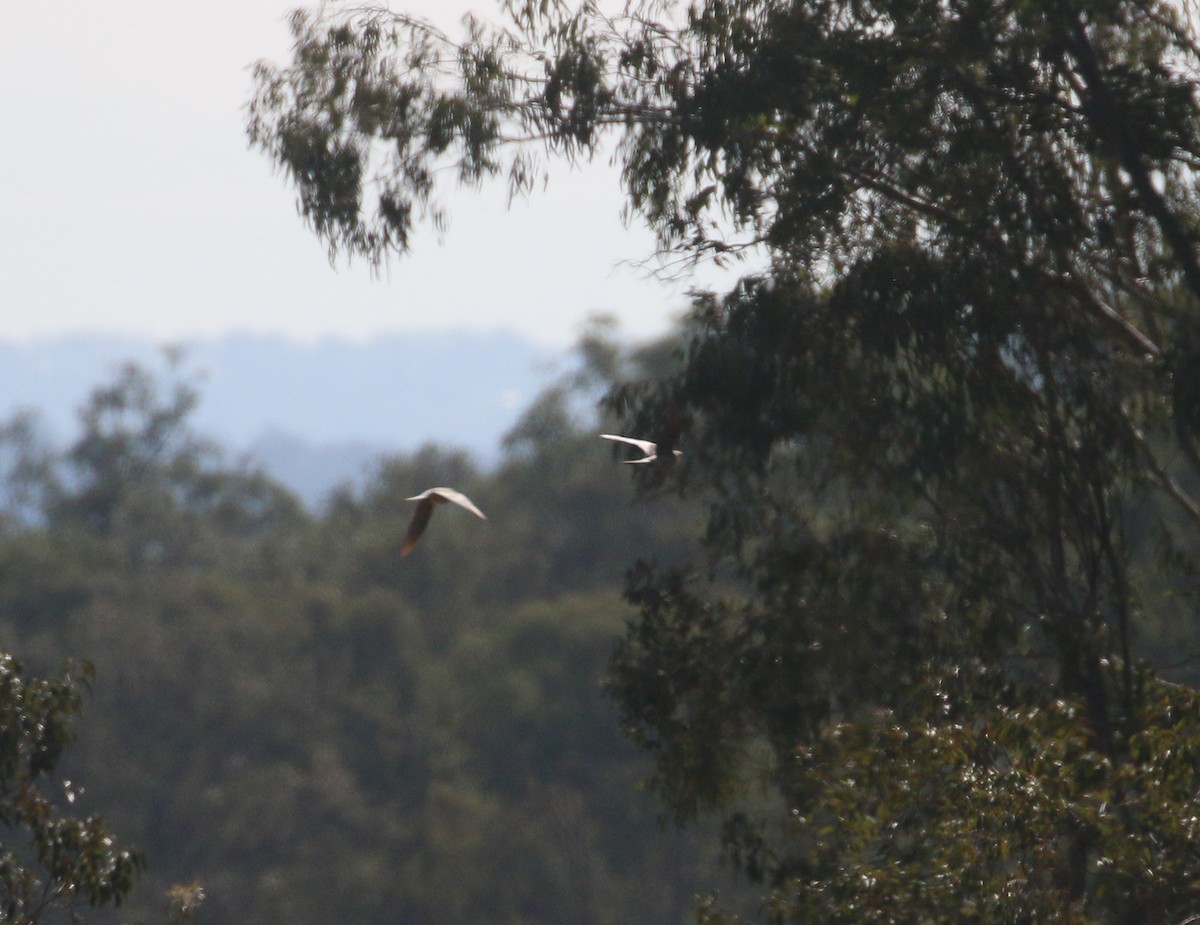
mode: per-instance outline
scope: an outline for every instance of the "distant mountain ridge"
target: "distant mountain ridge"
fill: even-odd
[[[183,352],[182,371],[195,381],[200,399],[191,423],[196,431],[220,444],[232,458],[249,455],[308,501],[315,501],[341,479],[359,477],[370,460],[382,454],[410,451],[430,442],[466,449],[486,466],[499,458],[499,439],[543,386],[550,382],[566,357],[508,332],[487,333],[426,333],[385,335],[364,343],[330,339],[308,344],[272,336],[233,334],[218,339],[170,344]],[[20,409],[36,410],[54,441],[69,442],[77,430],[76,412],[94,388],[110,381],[121,364],[131,361],[160,370],[163,345],[155,341],[108,335],[73,335],[26,344],[0,343],[0,419],[7,420]]]

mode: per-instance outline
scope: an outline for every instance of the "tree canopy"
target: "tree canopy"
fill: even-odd
[[[792,922],[955,921],[1178,922],[1200,910],[1200,865],[1192,848],[1200,782],[1194,702],[1200,470],[1200,292],[1199,37],[1194,6],[1146,0],[700,0],[686,7],[636,2],[620,10],[532,1],[506,4],[500,26],[469,20],[461,40],[384,7],[335,7],[295,15],[292,62],[259,66],[249,134],[297,186],[301,211],[333,252],[378,261],[408,249],[419,217],[441,218],[443,175],[471,185],[494,174],[528,190],[544,157],[588,158],[613,138],[623,170],[625,209],[654,228],[664,254],[692,261],[764,248],[770,268],[723,295],[698,297],[678,370],[613,389],[608,404],[636,432],[686,449],[673,483],[708,502],[703,551],[688,568],[643,561],[631,568],[626,596],[640,609],[611,665],[609,683],[630,732],[655,758],[654,787],[681,818],[714,809],[724,817],[727,844],[748,872],[765,880],[773,913]]]

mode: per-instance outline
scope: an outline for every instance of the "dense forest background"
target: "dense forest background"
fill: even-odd
[[[669,343],[628,350],[591,334],[580,346],[578,370],[537,398],[506,437],[502,464],[483,472],[464,451],[435,446],[380,462],[366,488],[340,491],[314,512],[261,472],[234,465],[191,428],[198,394],[175,367],[130,366],[96,389],[80,412],[81,436],[62,452],[40,441],[34,420],[15,417],[2,431],[3,510],[0,537],[0,648],[16,654],[30,672],[53,674],[66,659],[87,659],[96,672],[74,743],[58,768],[64,800],[80,813],[99,812],[114,832],[143,851],[147,866],[130,903],[109,914],[123,921],[162,921],[166,890],[198,883],[206,894],[199,921],[493,923],[684,922],[692,919],[701,889],[736,881],[721,868],[714,831],[664,828],[652,799],[639,788],[646,761],[626,740],[600,682],[629,610],[619,595],[624,570],[638,557],[670,560],[686,547],[701,514],[682,498],[632,490],[632,472],[597,434],[596,399],[617,375],[645,375],[671,364]],[[403,499],[435,484],[465,490],[490,516],[485,524],[452,507],[438,513],[415,553],[402,561],[398,552],[414,506]]]

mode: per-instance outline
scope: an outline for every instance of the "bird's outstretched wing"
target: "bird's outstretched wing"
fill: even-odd
[[[463,507],[482,519],[487,520],[487,518],[479,508],[464,494],[452,488],[444,487],[435,487],[406,500],[419,500],[430,498],[436,503],[452,502]]]
[[[655,456],[657,452],[657,444],[652,441],[637,439],[619,435],[607,434],[600,434],[599,436],[604,439],[621,442],[634,446],[643,452],[647,458]],[[630,460],[630,462],[641,462],[645,460]]]
[[[404,557],[410,554],[415,547],[419,538],[424,531],[432,515],[434,503],[429,497],[420,500],[406,533],[400,556]]]
[[[400,553],[401,557],[407,556],[413,550],[431,518],[434,506],[452,502],[468,510],[480,518],[486,520],[486,516],[468,497],[455,489],[444,487],[436,487],[406,499],[419,502],[408,529]]]

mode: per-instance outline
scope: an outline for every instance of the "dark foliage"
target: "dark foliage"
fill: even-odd
[[[377,261],[406,248],[409,221],[435,201],[437,166],[451,164],[467,179],[504,172],[524,189],[537,154],[586,158],[606,136],[617,136],[629,210],[653,226],[667,255],[684,261],[762,248],[771,268],[722,298],[699,298],[679,368],[614,390],[609,407],[639,433],[685,450],[685,465],[643,479],[648,496],[674,485],[708,509],[689,561],[635,566],[628,595],[639,610],[613,663],[610,685],[633,735],[655,758],[655,788],[681,818],[714,808],[726,817],[726,841],[748,872],[766,881],[774,915],[786,922],[1178,922],[1197,912],[1199,865],[1180,823],[1197,817],[1194,775],[1167,757],[1196,751],[1189,682],[1195,680],[1198,483],[1193,371],[1200,294],[1196,11],[1188,3],[1057,0],[707,0],[677,13],[646,2],[609,17],[592,5],[508,4],[506,29],[473,31],[459,44],[410,19],[377,8],[296,16],[294,61],[259,67],[250,136],[298,184],[304,213],[334,250]],[[381,190],[356,182],[344,213],[313,206],[316,184],[285,149],[291,134],[317,125],[336,128],[328,153],[352,145],[359,164],[378,164]],[[407,204],[400,214],[373,206],[373,198]]]

